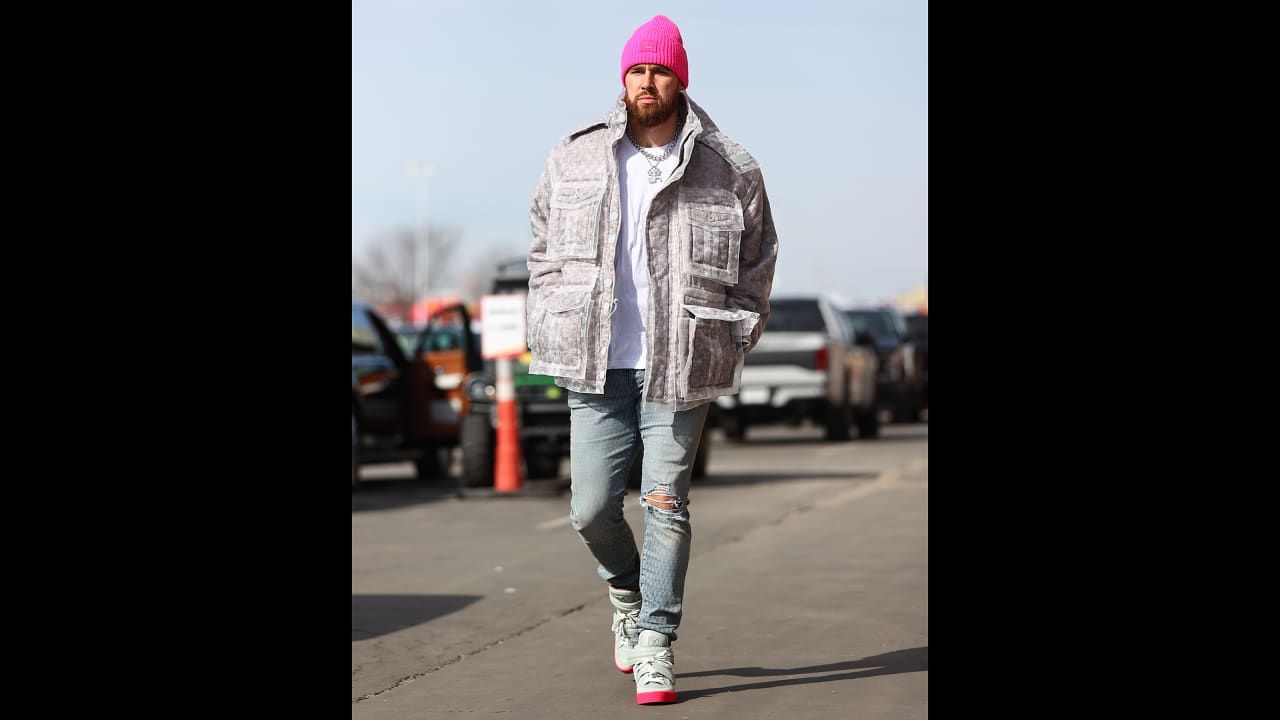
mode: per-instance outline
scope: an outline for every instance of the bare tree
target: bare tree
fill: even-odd
[[[452,274],[452,260],[461,239],[461,233],[454,229],[430,225],[418,231],[406,226],[399,226],[379,234],[367,250],[363,261],[352,258],[352,293],[376,303],[397,305],[406,308],[435,289],[443,289]]]
[[[516,244],[508,243],[504,244],[492,244],[472,258],[467,270],[460,275],[459,287],[465,297],[470,300],[477,300],[482,296],[490,293],[497,270],[498,262],[523,255],[523,249]]]

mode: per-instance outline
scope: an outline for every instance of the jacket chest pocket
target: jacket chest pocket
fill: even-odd
[[[592,287],[573,287],[557,290],[546,297],[534,311],[533,318],[535,329],[531,335],[533,356],[529,370],[530,374],[540,374],[579,379],[585,378],[589,349],[587,343]]]
[[[605,187],[603,181],[566,180],[557,185],[551,195],[549,203],[547,250],[547,258],[596,258],[600,230],[600,214]]]
[[[689,270],[691,274],[716,280],[728,284],[736,284],[738,280],[738,266],[741,236],[744,226],[742,213],[733,197],[730,204],[691,202],[686,204],[686,239],[689,249]]]

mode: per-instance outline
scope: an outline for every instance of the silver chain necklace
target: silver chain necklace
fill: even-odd
[[[661,178],[661,171],[658,167],[659,163],[669,158],[679,137],[683,123],[679,123],[671,140],[665,147],[663,154],[659,156],[652,155],[639,145],[635,139],[630,128],[626,130],[627,137],[636,149],[649,162],[650,167],[647,173],[649,184],[656,184]]]

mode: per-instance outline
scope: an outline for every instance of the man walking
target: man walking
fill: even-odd
[[[614,667],[635,677],[637,704],[676,702],[673,644],[681,621],[692,534],[689,507],[690,473],[710,404],[721,395],[737,393],[744,357],[757,342],[766,322],[778,245],[761,171],[754,158],[721,131],[688,95],[689,65],[680,30],[660,14],[636,29],[624,46],[621,59],[622,94],[606,117],[571,133],[551,150],[531,205],[532,242],[529,253],[528,340],[533,355],[529,372],[554,376],[556,384],[567,389],[571,418],[572,524],[595,560],[613,606]],[[646,526],[641,550],[622,514],[628,470],[639,448],[643,448],[641,498]]]

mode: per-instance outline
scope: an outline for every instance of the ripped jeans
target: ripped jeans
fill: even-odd
[[[598,563],[599,576],[616,588],[639,588],[644,601],[636,625],[674,637],[682,615],[682,600],[690,553],[691,531],[688,496],[693,462],[710,404],[676,412],[645,405],[643,398],[645,370],[608,369],[603,395],[568,391],[568,403],[571,413],[571,523]],[[638,553],[633,533],[623,514],[629,468],[643,442],[641,505],[644,511],[645,529],[642,551]]]

